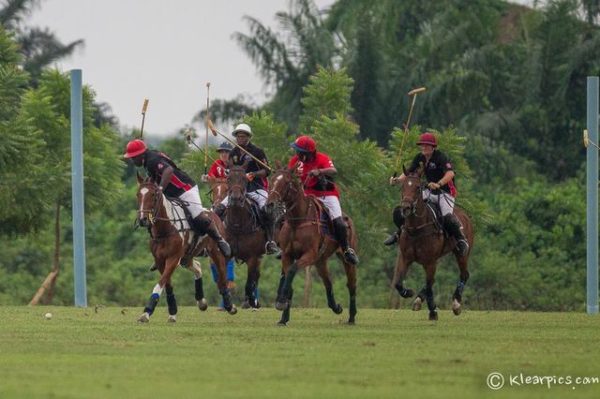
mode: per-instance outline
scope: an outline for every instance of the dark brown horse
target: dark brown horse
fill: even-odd
[[[467,265],[470,252],[461,257],[455,249],[456,243],[455,239],[445,235],[431,207],[424,201],[422,193],[421,171],[410,173],[405,173],[406,177],[403,183],[401,202],[400,206],[405,222],[398,241],[399,248],[394,279],[394,286],[402,297],[406,298],[414,296],[414,290],[403,288],[403,282],[411,262],[417,262],[423,265],[426,275],[426,285],[419,293],[413,304],[413,310],[420,310],[423,300],[427,301],[430,320],[438,320],[437,310],[434,300],[433,287],[437,260],[450,252],[454,252],[460,272],[460,279],[454,292],[452,308],[455,315],[459,315],[461,311],[462,293],[469,276]],[[463,231],[471,249],[473,245],[474,235],[473,226],[469,218],[462,209],[455,207],[454,213],[462,225]]]
[[[137,197],[138,207],[136,223],[140,226],[147,227],[151,236],[150,247],[156,266],[161,275],[143,312],[137,321],[148,322],[155,308],[164,289],[166,293],[170,321],[176,321],[177,306],[171,283],[171,277],[176,267],[180,264],[184,265],[194,273],[196,278],[196,299],[201,310],[206,310],[206,302],[203,292],[201,270],[198,263],[193,261],[193,257],[206,250],[218,270],[218,288],[223,297],[224,307],[230,314],[235,314],[237,310],[231,301],[231,296],[226,285],[226,260],[219,249],[215,242],[206,235],[196,238],[196,233],[192,230],[181,206],[168,200],[154,182],[148,180],[144,181],[138,175],[138,184]],[[210,211],[210,216],[221,234],[224,230],[221,220]]]
[[[244,165],[230,167],[227,183],[228,187],[228,204],[225,215],[225,227],[226,239],[231,247],[233,257],[246,263],[248,267],[245,288],[245,299],[242,305],[243,308],[256,308],[261,307],[255,295],[260,276],[260,264],[265,251],[266,237],[259,224],[258,216],[252,209],[252,204],[246,196],[247,179]]]
[[[356,304],[356,267],[345,261],[343,254],[338,242],[324,232],[325,227],[321,223],[322,204],[313,196],[306,196],[295,169],[279,168],[272,175],[267,206],[268,211],[274,215],[279,214],[278,208],[285,207],[284,223],[278,236],[280,246],[282,250],[282,272],[279,285],[276,304],[277,309],[283,311],[279,325],[286,325],[289,320],[291,303],[293,295],[292,282],[298,269],[314,265],[325,286],[328,305],[334,313],[339,314],[343,311],[342,307],[335,301],[332,284],[327,265],[328,258],[335,253],[344,265],[350,299],[348,324],[354,324],[357,311]],[[345,216],[345,220],[348,225],[348,234],[350,246],[356,249],[357,239],[351,218]]]

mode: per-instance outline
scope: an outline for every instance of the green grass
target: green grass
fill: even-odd
[[[426,312],[359,309],[356,327],[340,323],[345,319],[325,309],[293,309],[289,327],[276,327],[279,313],[272,309],[262,309],[257,312],[241,311],[234,317],[211,308],[203,313],[192,307],[180,308],[177,324],[166,324],[166,309],[159,306],[149,325],[136,324],[139,308],[118,308],[82,309],[62,307],[0,307],[0,398],[334,398],[547,398],[600,398],[600,384],[509,387],[494,392],[486,386],[486,377],[492,370],[508,374],[600,377],[600,357],[598,353],[600,317],[574,313],[465,312],[458,318],[443,310],[437,323],[428,322]],[[52,320],[43,319],[46,312],[53,312]]]

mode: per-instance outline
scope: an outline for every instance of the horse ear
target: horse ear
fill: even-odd
[[[402,165],[403,173],[405,175],[405,177],[408,173],[406,169],[404,164]]]
[[[136,176],[138,185],[141,185],[143,183],[143,179],[139,173],[140,172],[136,172]]]
[[[276,169],[281,169],[282,166],[280,161],[279,160],[275,160],[275,165]]]

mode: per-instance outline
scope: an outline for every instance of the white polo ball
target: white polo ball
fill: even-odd
[[[44,315],[45,319],[50,320],[52,317],[52,313],[49,312]]]

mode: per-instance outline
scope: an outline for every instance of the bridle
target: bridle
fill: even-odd
[[[148,209],[142,208],[137,210],[136,227],[142,226],[141,221],[141,217],[144,213],[148,215],[147,218],[150,223],[150,226],[154,225],[158,221],[171,221],[171,219],[167,218],[158,217],[160,202],[162,195],[161,196],[158,189],[158,185],[154,182],[148,181],[150,182],[145,182],[140,185],[138,192],[144,188],[148,188],[148,193],[152,193],[153,197],[153,201],[152,208]]]
[[[419,176],[407,176],[404,185],[412,186],[412,184],[416,184],[418,188],[416,189],[415,198],[410,201],[405,199],[403,192],[401,203],[402,215],[406,218],[412,216],[421,217],[425,214],[419,215],[417,213],[417,205],[420,198],[422,201],[422,187]],[[405,212],[408,207],[409,211]]]
[[[296,196],[299,192],[294,183],[292,175],[291,176],[292,171],[288,170],[281,170],[279,175],[283,176],[287,180],[284,185],[280,192],[273,187],[269,193],[269,199],[272,199],[271,203],[279,204],[289,202]],[[287,211],[291,211],[296,205],[297,207],[298,202],[294,202],[294,203]],[[272,193],[276,198],[271,197]]]

